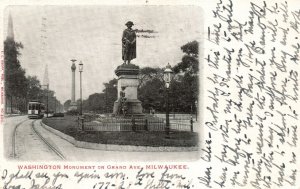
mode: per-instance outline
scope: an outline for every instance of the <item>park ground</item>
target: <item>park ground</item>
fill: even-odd
[[[75,138],[76,140],[81,141],[96,143],[107,144],[124,145],[143,146],[150,146],[157,147],[162,146],[183,147],[187,147],[198,146],[199,140],[197,132],[183,131],[179,131],[171,130],[169,138],[164,131],[89,131],[83,132],[78,129],[78,117],[76,116],[67,115],[64,117],[52,117],[43,119],[43,123],[57,130]]]
[[[33,124],[38,132],[54,147],[63,154],[66,161],[108,161],[112,162],[137,161],[143,161],[147,162],[152,161],[195,161],[199,159],[199,151],[185,151],[167,152],[165,151],[149,152],[113,151],[79,148],[44,128],[40,125],[41,119],[30,119],[26,116],[14,116],[5,118],[5,125],[3,129],[5,158],[21,161],[47,161],[49,160],[56,161],[61,159],[54,154],[52,150],[47,147],[34,132],[31,125]],[[12,156],[12,138],[15,137],[15,157]],[[14,136],[14,129],[16,133]],[[22,122],[22,124],[18,124]]]

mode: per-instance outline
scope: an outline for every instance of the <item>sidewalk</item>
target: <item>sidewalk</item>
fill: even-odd
[[[23,116],[28,114],[4,114],[4,117],[9,117],[22,116]]]

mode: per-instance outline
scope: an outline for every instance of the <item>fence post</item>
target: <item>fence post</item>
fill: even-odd
[[[146,117],[145,122],[144,130],[147,131],[148,131],[148,119]]]
[[[135,119],[132,115],[132,121],[131,119],[132,123],[132,129],[135,133],[136,130]]]
[[[84,118],[83,117],[81,118],[82,124],[82,131],[84,131]]]
[[[77,121],[78,125],[77,130],[78,132],[80,127],[81,127],[80,118],[78,116],[77,119],[78,117]]]
[[[193,119],[192,115],[190,120],[191,128],[191,132],[193,132]]]

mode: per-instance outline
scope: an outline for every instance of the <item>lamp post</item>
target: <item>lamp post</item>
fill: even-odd
[[[107,97],[107,93],[108,87],[106,87],[105,92],[105,113],[108,113],[108,103],[107,100],[108,102]]]
[[[56,113],[56,97],[54,95],[54,104],[55,102],[54,107],[54,113]]]
[[[197,118],[198,106],[198,101],[196,99],[195,103],[196,111],[195,112],[196,116],[196,120],[197,122]]]
[[[84,132],[84,119],[82,115],[83,115],[82,112],[82,80],[83,64],[81,60],[79,64],[80,80],[80,120],[78,121],[81,121],[82,127],[82,132]]]
[[[80,114],[82,117],[82,105],[83,107],[82,103],[83,105],[82,100],[82,79],[83,65],[82,61],[80,61],[79,65],[80,79],[80,105],[81,103],[80,108]]]
[[[165,137],[169,138],[170,130],[169,113],[169,91],[170,83],[172,78],[173,72],[169,63],[168,62],[168,66],[167,64],[165,71],[164,69],[164,79],[166,86],[166,123],[165,132],[167,136]]]

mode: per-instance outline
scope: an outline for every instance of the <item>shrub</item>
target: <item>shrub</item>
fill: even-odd
[[[68,112],[65,114],[69,115],[73,115],[71,116],[78,115],[79,115],[79,111],[74,109],[75,110],[71,110],[67,111]]]

